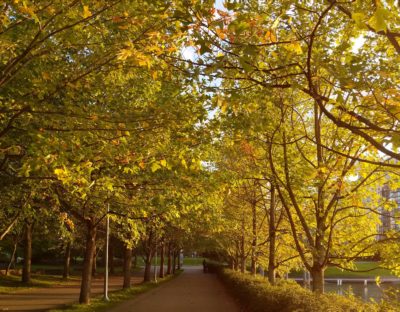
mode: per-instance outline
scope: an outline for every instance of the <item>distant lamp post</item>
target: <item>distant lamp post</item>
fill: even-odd
[[[108,269],[109,263],[108,265],[109,243],[109,209],[110,205],[108,202],[107,206],[106,223],[106,239],[105,258],[105,267],[104,290],[104,301],[109,301],[108,292],[108,286],[109,280]]]

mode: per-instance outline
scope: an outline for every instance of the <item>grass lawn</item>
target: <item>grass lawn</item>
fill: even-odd
[[[377,276],[384,277],[395,277],[389,270],[380,268],[365,272],[357,272],[342,270],[336,267],[328,267],[325,272],[325,278],[334,278],[338,277],[343,278],[373,278]],[[355,269],[361,271],[370,270],[380,265],[378,262],[366,261],[364,262],[355,262]],[[296,271],[298,272],[293,272],[288,275],[291,277],[303,277],[303,271]]]
[[[32,278],[30,283],[26,284],[22,284],[20,280],[22,276],[18,275],[0,276],[0,293],[3,294],[15,292],[21,290],[25,290],[30,288],[41,287],[50,287],[58,285],[65,285],[76,284],[80,279],[76,276],[71,276],[68,280],[64,280],[58,275],[48,275],[32,274]]]
[[[105,302],[102,297],[92,298],[90,305],[84,305],[76,304],[65,307],[67,308],[51,310],[49,311],[54,312],[77,312],[108,311],[112,307],[124,301],[133,299],[138,295],[157,287],[162,284],[169,281],[179,275],[183,271],[177,271],[175,275],[169,275],[163,279],[159,279],[157,283],[153,282],[136,285],[129,289],[116,291],[110,293],[109,296],[110,301]]]

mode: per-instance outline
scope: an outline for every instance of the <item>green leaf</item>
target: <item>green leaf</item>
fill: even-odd
[[[239,60],[240,65],[243,69],[244,71],[248,72],[252,71],[253,68],[252,67],[248,61],[248,59],[243,57],[240,57]]]

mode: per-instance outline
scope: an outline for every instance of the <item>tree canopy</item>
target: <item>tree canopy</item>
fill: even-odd
[[[193,244],[245,273],[248,265],[254,275],[260,267],[267,270],[270,282],[294,269],[304,268],[312,273],[314,291],[323,292],[324,271],[330,265],[351,270],[356,259],[379,258],[383,265],[400,274],[398,252],[398,203],[381,191],[386,188],[395,192],[399,187],[400,23],[397,0],[355,1],[225,1],[222,7],[211,1],[190,0],[36,1],[5,0],[0,6],[0,237],[2,242],[16,235],[23,235],[28,257],[34,230],[52,228],[64,246],[70,244],[79,234],[75,227],[85,230],[84,257],[80,303],[89,303],[93,259],[103,239],[104,217],[111,217],[114,235],[128,251],[139,247],[145,256],[147,280],[153,255],[161,247],[174,255]],[[384,228],[383,220],[386,215],[394,226]],[[27,264],[24,281],[29,281],[29,268]]]

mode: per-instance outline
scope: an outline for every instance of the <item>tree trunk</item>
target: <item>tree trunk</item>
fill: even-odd
[[[93,261],[95,253],[96,233],[96,228],[93,220],[86,221],[87,230],[86,245],[84,259],[82,275],[81,287],[80,292],[79,303],[86,304],[90,303],[90,298],[91,284],[93,265]]]
[[[251,264],[251,273],[252,275],[256,275],[257,257],[257,253],[256,255],[257,249],[257,223],[256,208],[256,204],[255,200],[252,204],[252,237],[253,235],[252,244]]]
[[[144,278],[144,282],[147,282],[151,281],[151,270],[153,254],[153,240],[154,234],[152,230],[150,228],[148,236],[145,242],[145,249],[144,247],[145,253],[145,263]]]
[[[24,248],[24,262],[22,276],[22,282],[25,283],[29,283],[31,279],[31,269],[32,247],[32,238],[33,224],[26,221],[25,225],[25,229]]]
[[[130,288],[131,286],[131,273],[132,253],[132,248],[130,248],[126,246],[124,252],[124,267],[123,271],[124,275],[123,288]]]
[[[269,246],[268,269],[268,280],[273,286],[275,283],[275,261],[276,239],[275,216],[275,189],[274,185],[271,185],[271,189],[270,194],[271,198],[269,214]]]
[[[312,271],[311,269],[312,283],[312,288],[313,292],[319,293],[322,294],[324,293],[324,268],[322,268],[319,266],[313,266]]]
[[[171,247],[171,243],[168,243],[167,258],[168,258],[167,261],[167,275],[170,275],[172,272],[172,264]]]
[[[177,252],[177,269],[180,270],[181,270],[181,264],[182,266],[181,259],[181,253],[179,249]]]
[[[143,281],[146,282],[150,282],[151,280],[151,266],[152,268],[151,262],[151,258],[147,259],[145,261],[144,278]]]
[[[68,280],[70,272],[70,267],[71,249],[71,241],[68,241],[65,250],[64,259],[64,263],[63,278]]]
[[[97,254],[96,245],[94,248],[93,259],[92,272],[92,276],[95,277],[97,272]]]
[[[135,267],[136,269],[137,265],[137,250],[134,254],[133,267]]]
[[[161,243],[160,252],[160,269],[159,276],[160,278],[164,278],[165,275],[164,270],[164,258],[165,250],[165,246],[164,242]]]
[[[235,248],[234,265],[234,270],[237,271],[239,270],[240,256],[239,258],[240,245],[240,241],[236,240],[235,241]]]
[[[176,252],[174,249],[172,253],[173,254],[172,269],[172,274],[175,274],[176,268]]]
[[[15,268],[15,256],[18,244],[18,237],[16,237],[16,239],[14,241],[12,255],[11,255],[9,263],[6,270],[6,277],[8,274],[10,269],[13,264]]]
[[[316,221],[317,225],[315,241],[315,248],[318,255],[314,255],[313,264],[311,274],[313,279],[312,284],[312,291],[318,293],[324,293],[324,268],[322,265],[325,255],[330,253],[324,248],[324,236],[325,228],[324,219],[325,209],[324,204],[325,196],[324,187],[325,183],[319,183],[317,187],[317,202]],[[321,142],[321,114],[319,110],[318,104],[315,100],[314,105],[314,129],[316,145],[317,159],[318,169],[326,164],[323,155],[323,150]]]
[[[241,259],[240,266],[241,273],[245,273],[245,226],[244,217],[243,215],[242,222],[242,229],[240,245],[240,255]]]

